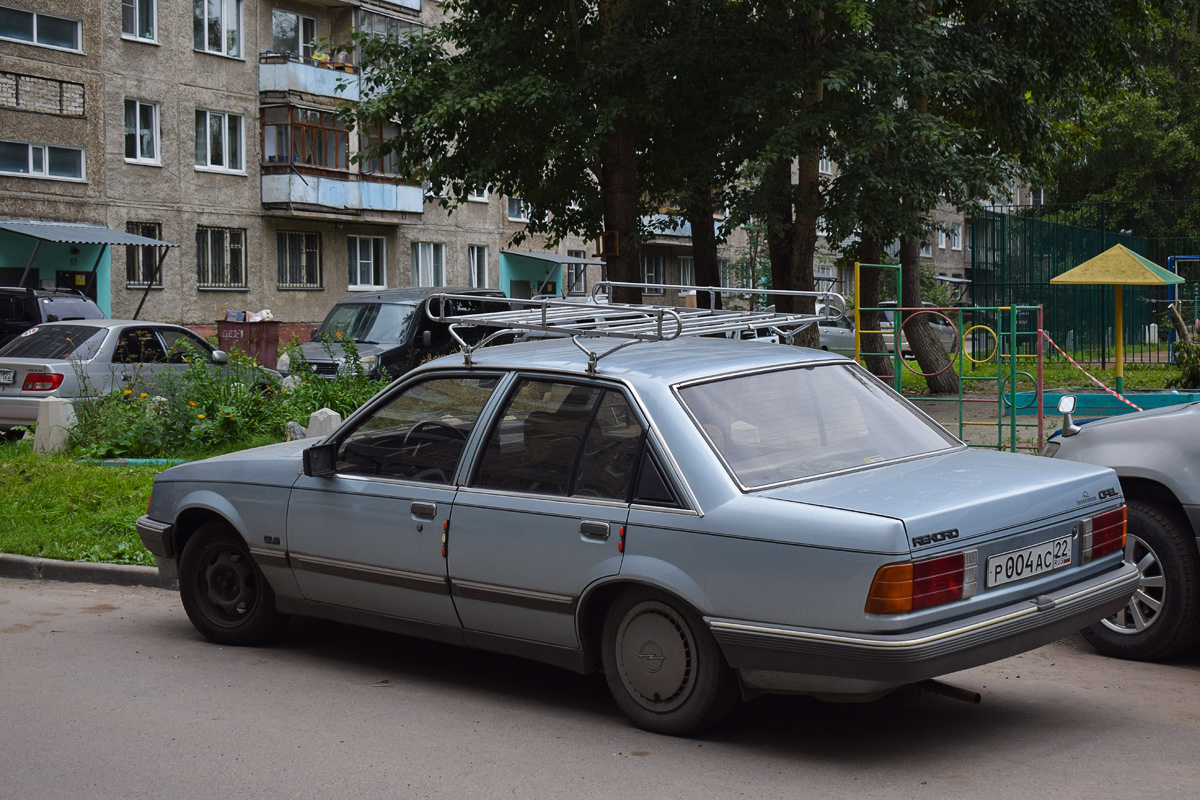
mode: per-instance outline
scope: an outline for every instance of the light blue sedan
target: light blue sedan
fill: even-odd
[[[691,734],[721,721],[744,696],[788,691],[835,699],[861,699],[1042,646],[1113,613],[1125,604],[1139,581],[1136,568],[1123,562],[1125,510],[1118,480],[1107,468],[969,448],[848,359],[798,347],[706,338],[642,342],[592,358],[576,340],[558,338],[489,348],[434,360],[387,387],[323,441],[285,443],[174,467],[160,474],[138,532],[165,572],[178,574],[184,608],[199,631],[215,643],[251,645],[265,641],[289,614],[309,615],[537,659],[581,672],[602,670],[616,702],[637,726],[669,734]]]

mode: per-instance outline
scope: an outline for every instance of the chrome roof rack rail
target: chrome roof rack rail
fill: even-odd
[[[450,324],[450,334],[463,350],[467,366],[471,366],[473,352],[505,334],[539,332],[546,335],[570,337],[576,346],[588,356],[588,371],[593,374],[598,360],[638,341],[667,341],[683,336],[702,336],[768,329],[790,343],[796,333],[819,321],[835,321],[845,317],[846,301],[842,295],[833,292],[765,290],[754,291],[724,287],[600,282],[593,286],[591,298],[580,301],[561,299],[510,299],[492,301],[509,305],[510,310],[479,313],[456,313],[448,308],[456,301],[469,301],[478,305],[479,297],[448,293],[431,295],[426,301],[426,312],[432,320]],[[750,295],[810,297],[817,301],[819,313],[779,312],[772,307],[765,310],[712,309],[640,304],[618,304],[605,301],[604,295],[611,296],[613,288],[666,289],[707,293],[711,298],[730,295]],[[481,326],[497,329],[475,345],[467,344],[457,329]],[[601,351],[584,346],[582,339],[604,338],[626,340],[615,347]]]

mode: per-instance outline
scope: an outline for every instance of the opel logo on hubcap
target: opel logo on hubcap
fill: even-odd
[[[644,668],[649,672],[654,673],[660,670],[665,662],[666,658],[660,645],[653,641],[647,641],[642,645],[636,657],[641,660]]]

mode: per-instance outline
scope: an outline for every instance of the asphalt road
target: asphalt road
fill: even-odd
[[[173,591],[0,578],[0,798],[231,798],[785,798],[1195,798],[1200,792],[1200,652],[1164,665],[1137,664],[1098,657],[1077,637],[986,667],[955,674],[948,681],[984,694],[979,706],[906,691],[867,705],[834,705],[803,698],[759,698],[719,732],[691,741],[637,731],[617,712],[599,676],[581,677],[541,665],[323,622],[295,620],[273,647],[242,649],[210,645],[193,632]]]

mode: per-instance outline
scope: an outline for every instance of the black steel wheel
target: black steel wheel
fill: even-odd
[[[678,600],[647,590],[634,590],[621,595],[608,611],[603,630],[602,660],[609,689],[621,710],[638,726],[650,731],[672,735],[687,735],[697,733],[718,723],[732,711],[739,699],[737,679],[699,616]]]
[[[179,562],[180,595],[186,612],[193,625],[207,638],[216,643],[232,645],[253,645],[267,640],[282,624],[283,618],[276,609],[274,593],[251,558],[243,538],[226,524],[213,522],[202,526],[188,541]]]
[[[1158,507],[1141,501],[1129,501],[1128,506],[1128,531],[1125,553],[1126,560],[1138,566],[1141,577],[1139,586],[1127,605],[1111,616],[1085,629],[1082,633],[1092,645],[1107,655],[1136,660],[1158,660],[1177,654],[1200,641],[1200,572],[1194,538],[1189,530],[1171,515]]]

